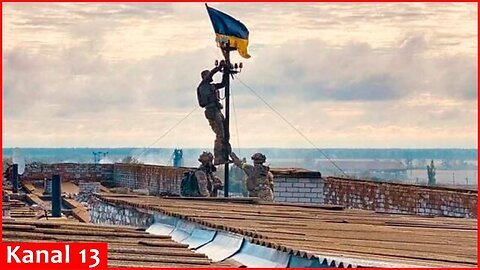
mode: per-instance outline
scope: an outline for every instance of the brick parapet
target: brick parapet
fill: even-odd
[[[433,216],[466,217],[477,218],[477,207],[478,195],[476,191],[442,188],[379,182],[331,177],[327,177],[324,181],[324,193],[325,203],[330,204],[340,204],[350,208],[373,210],[379,212]]]
[[[94,181],[107,182],[113,179],[114,164],[99,164],[77,163],[57,163],[53,164],[37,163],[26,164],[24,173],[20,176],[22,181],[29,181],[42,180],[46,178],[49,179],[55,174],[60,175],[61,179],[67,181],[72,181],[77,182],[81,180],[86,181]]]
[[[335,177],[322,178],[320,173],[297,169],[272,169],[275,178],[274,183],[275,201],[311,204],[338,204],[350,208],[370,210],[389,213],[412,214],[431,216],[469,217],[476,218],[478,196],[477,191],[438,187],[428,187],[395,183],[391,183]],[[35,164],[27,164],[25,172],[21,177],[22,181],[48,179],[54,174],[60,174],[63,180],[76,182],[83,181],[99,181],[104,183],[136,189],[146,189],[152,195],[179,195],[180,185],[184,172],[192,168],[177,168],[169,166],[134,164],[79,164],[73,163],[51,164]]]
[[[324,184],[322,178],[295,178],[291,176],[287,177],[275,177],[274,182],[274,189],[275,193],[274,195],[275,201],[280,202],[288,202],[313,204],[318,203],[323,203],[324,199],[323,196],[323,188]]]
[[[183,175],[185,171],[189,170],[189,168],[177,168],[169,166],[135,164],[122,164],[118,163],[114,165],[113,184],[134,189],[147,189],[151,195],[180,195],[180,186]]]

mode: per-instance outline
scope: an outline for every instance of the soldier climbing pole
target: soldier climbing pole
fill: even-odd
[[[240,79],[234,75],[240,73],[243,67],[242,63],[236,64],[232,64],[230,60],[230,52],[236,50],[242,58],[251,58],[247,51],[249,40],[249,31],[242,23],[229,15],[210,7],[205,4],[216,35],[216,44],[220,47],[225,60],[225,66],[222,68],[225,75],[224,89],[225,87],[225,119],[223,125],[225,142],[231,149],[230,142],[230,133],[229,129],[230,115],[230,77],[237,78],[239,82],[247,88],[269,108],[291,127],[335,166],[343,175],[347,176],[343,169],[338,166],[325,152],[320,149],[306,136],[254,90]],[[186,115],[151,144],[143,149],[141,153],[137,155],[137,159],[184,121],[199,108],[195,107]],[[225,163],[224,188],[224,196],[229,197],[229,163]],[[218,68],[218,59],[215,64]],[[216,72],[220,69],[217,68]]]
[[[242,63],[233,65],[230,60],[230,51],[237,50],[240,55],[245,58],[251,58],[247,51],[249,32],[245,25],[231,16],[213,8],[209,7],[206,3],[205,5],[216,35],[216,41],[221,49],[225,59],[226,66],[222,71],[227,73],[225,85],[225,112],[224,133],[226,142],[229,145],[230,134],[229,129],[230,107],[230,76],[239,73],[242,67]],[[224,186],[224,193],[225,197],[229,197],[229,164],[228,161],[225,165]]]

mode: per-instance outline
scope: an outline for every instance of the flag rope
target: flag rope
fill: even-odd
[[[137,159],[147,152],[152,146],[156,144],[167,135],[174,129],[178,126],[192,114],[199,108],[197,107],[196,107],[186,115],[179,121],[177,122],[170,128],[153,142],[153,143],[146,147],[144,147],[144,149],[140,154],[136,156]]]
[[[263,98],[252,88],[245,83],[237,76],[235,76],[242,85],[248,89],[258,98],[269,108],[275,113],[285,122],[292,128],[309,143],[326,158],[329,162],[333,164],[335,168],[337,168],[344,176],[348,176],[343,169],[340,168],[325,152],[320,149],[305,135],[289,121],[277,110],[271,105]]]
[[[239,152],[238,154],[241,156],[240,143],[238,127],[238,120],[236,111],[235,102],[234,96],[232,91],[231,90],[232,104],[234,115],[236,133],[237,141],[237,148]]]

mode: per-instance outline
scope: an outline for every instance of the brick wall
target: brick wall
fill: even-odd
[[[93,194],[97,193],[101,191],[101,183],[99,182],[93,182],[81,181],[78,183],[79,191],[75,199],[80,202],[87,202],[93,195]]]
[[[100,181],[102,182],[111,180],[113,176],[113,164],[95,164],[73,163],[44,164],[44,163],[32,163],[26,165],[24,174],[20,176],[22,181],[41,180],[45,178],[49,179],[55,174],[59,174],[62,180],[75,181],[83,180],[86,181]]]
[[[275,201],[279,202],[339,204],[349,208],[365,209],[382,212],[425,215],[460,217],[477,217],[477,204],[478,196],[477,192],[458,189],[435,187],[426,187],[411,185],[332,177],[322,178],[320,173],[298,169],[277,169],[271,170],[275,178],[274,183]],[[67,163],[63,164],[28,164],[21,180],[33,180],[49,178],[54,174],[60,174],[63,180],[84,181],[100,181],[104,183],[136,189],[147,189],[151,195],[179,195],[180,184],[184,172],[189,168],[176,168],[169,166],[134,164],[80,164]]]
[[[478,195],[476,191],[471,191],[456,189],[436,187],[426,187],[404,184],[386,183],[364,180],[357,180],[333,177],[327,177],[324,181],[324,201],[328,204],[339,204],[344,205],[349,208],[366,209],[381,212],[435,216],[466,217],[477,217],[477,205]]]
[[[278,202],[284,202],[307,203],[323,203],[324,200],[323,187],[324,184],[321,178],[303,178],[281,177],[275,177],[274,181],[275,201]]]
[[[274,183],[275,201],[312,204],[338,204],[350,208],[372,210],[381,212],[456,217],[477,217],[477,192],[435,187],[423,187],[412,185],[385,183],[371,181],[330,177],[322,178],[320,173],[298,169],[272,169],[275,178]],[[167,166],[124,164],[115,164],[113,181],[116,185],[128,187],[134,189],[148,189],[151,195],[178,195],[183,172],[188,168],[175,168]]]
[[[323,183],[320,172],[318,172],[295,168],[286,169],[272,168],[271,171],[274,176],[274,201],[279,202],[306,203],[323,203]]]
[[[125,207],[104,202],[97,199],[93,200],[89,200],[89,209],[90,219],[91,223],[100,224],[123,225],[127,226],[131,226],[143,228],[147,228],[154,223],[154,215],[146,212],[136,208]]]
[[[189,168],[177,168],[169,166],[134,164],[115,164],[113,176],[113,184],[119,186],[127,187],[133,189],[147,189],[151,195],[180,195],[180,186],[183,174]]]

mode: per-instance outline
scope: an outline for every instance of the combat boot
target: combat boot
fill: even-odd
[[[232,161],[228,160],[232,150],[229,142],[224,142],[224,144],[222,146],[222,161],[225,161],[222,163],[227,163]]]

